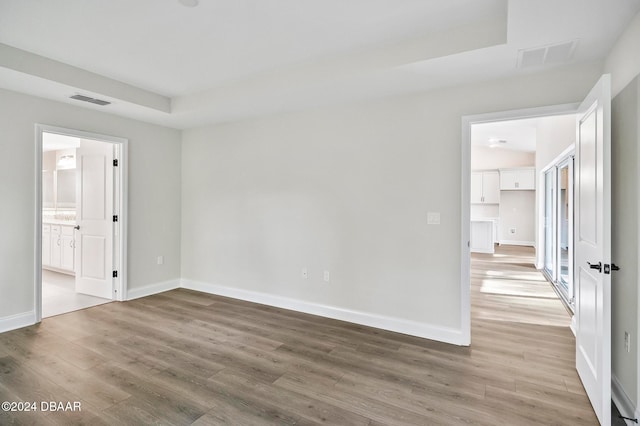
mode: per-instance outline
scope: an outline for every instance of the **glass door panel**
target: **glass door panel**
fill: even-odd
[[[552,280],[555,280],[555,255],[555,240],[554,236],[555,232],[555,221],[554,214],[555,208],[554,185],[556,168],[554,167],[545,173],[545,183],[544,188],[545,192],[544,225],[545,240],[544,255],[544,268]]]

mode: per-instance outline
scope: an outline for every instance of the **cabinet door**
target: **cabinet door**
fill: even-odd
[[[535,190],[535,169],[526,169],[518,172],[518,177],[519,189],[524,190]]]
[[[519,172],[515,170],[501,170],[500,173],[500,190],[514,190],[519,189],[517,184],[519,176]]]
[[[51,259],[50,266],[57,267],[61,267],[61,248],[62,250],[61,243],[62,245],[60,230],[60,226],[55,225],[51,225]]]
[[[43,225],[42,242],[42,262],[43,266],[47,266],[51,264],[51,232],[50,225],[46,224],[48,225]]]
[[[484,203],[494,204],[498,204],[500,200],[500,176],[498,171],[489,171],[483,173],[483,191]]]
[[[62,226],[61,247],[61,268],[66,270],[73,271],[74,269],[74,240],[73,227],[67,226]]]
[[[470,202],[473,203],[482,203],[482,198],[483,172],[471,172],[471,180],[470,195],[471,193]]]

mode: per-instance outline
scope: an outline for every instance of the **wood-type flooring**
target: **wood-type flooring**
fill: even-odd
[[[182,289],[123,303],[111,303],[46,319],[41,324],[0,334],[0,401],[81,403],[81,411],[0,412],[0,424],[175,425],[260,425],[264,424],[331,425],[590,425],[598,423],[575,370],[574,339],[568,327],[570,318],[549,285],[533,267],[532,249],[500,247],[495,255],[472,255],[472,346],[460,347],[343,322]]]

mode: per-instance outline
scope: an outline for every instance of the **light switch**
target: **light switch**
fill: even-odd
[[[440,223],[440,213],[438,212],[428,212],[427,215],[427,224],[432,225],[439,225]]]

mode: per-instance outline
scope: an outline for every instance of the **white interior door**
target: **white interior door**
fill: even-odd
[[[577,120],[577,136],[575,163],[575,257],[576,323],[576,368],[601,425],[610,425],[611,417],[611,347],[610,228],[610,124],[611,84],[609,75],[603,75],[579,108]]]
[[[79,228],[76,232],[76,281],[75,286],[77,292],[109,299],[113,299],[113,157],[113,144],[83,139],[76,153],[77,161],[77,207],[76,218]]]

